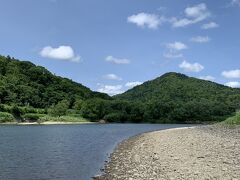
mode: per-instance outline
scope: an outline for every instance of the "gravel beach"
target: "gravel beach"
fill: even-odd
[[[201,127],[172,129],[147,133],[133,137],[120,143],[113,153],[111,155],[110,162],[105,165],[105,173],[101,176],[96,177],[93,179],[102,180],[139,180],[182,179],[222,179],[226,180],[231,179],[240,179],[240,127],[234,128],[229,128],[218,126],[205,126]]]

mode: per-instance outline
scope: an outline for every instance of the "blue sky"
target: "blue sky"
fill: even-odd
[[[0,32],[0,54],[9,55],[22,60],[28,60],[45,67],[57,75],[69,78],[91,88],[92,90],[105,92],[111,95],[122,92],[147,80],[153,79],[169,71],[180,72],[194,77],[206,79],[234,87],[240,87],[240,41],[239,37],[240,27],[240,0],[220,0],[216,1],[198,0],[123,0],[119,1],[109,0],[43,0],[39,1],[33,0],[0,0],[1,5],[0,18],[1,25]]]

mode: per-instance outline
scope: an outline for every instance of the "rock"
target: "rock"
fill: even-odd
[[[102,124],[106,124],[108,122],[104,120],[99,120],[99,123]]]

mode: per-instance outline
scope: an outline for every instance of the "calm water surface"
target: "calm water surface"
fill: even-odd
[[[116,145],[124,139],[137,134],[149,131],[185,126],[187,125],[165,125],[143,124],[108,124],[104,125],[94,124],[89,125],[59,125],[37,126],[0,126],[0,180],[53,180],[57,179],[70,180],[88,180],[95,175],[100,173],[100,168],[103,167],[105,161]]]

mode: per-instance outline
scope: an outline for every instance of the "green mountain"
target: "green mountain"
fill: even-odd
[[[152,119],[154,122],[159,120],[176,121],[210,121],[219,118],[219,116],[224,116],[230,114],[240,107],[240,88],[232,88],[212,82],[198,79],[181,74],[172,72],[165,74],[162,76],[150,81],[145,82],[141,85],[135,87],[122,94],[116,96],[113,98],[120,100],[128,100],[128,101],[141,103],[145,108],[145,119]]]
[[[20,106],[31,106],[37,108],[44,108],[49,107],[54,104],[56,104],[62,100],[68,100],[71,107],[76,100],[80,99],[84,100],[96,97],[106,99],[111,99],[108,95],[92,91],[88,88],[80,84],[66,78],[59,77],[54,75],[43,67],[34,65],[33,63],[26,61],[20,61],[13,58],[8,57],[0,56],[0,103],[5,104],[12,104]]]
[[[128,100],[135,101],[140,101],[144,102],[153,100],[170,101],[168,100],[174,101],[189,102],[187,101],[195,100],[200,101],[198,100],[207,99],[213,101],[226,102],[224,101],[232,99],[232,96],[240,96],[240,88],[232,88],[219,84],[209,81],[197,79],[198,78],[189,77],[183,74],[172,72],[163,75],[153,80],[145,82],[141,85],[135,87],[122,94],[115,96],[115,98]]]
[[[219,121],[224,119],[240,108],[240,89],[227,87],[213,82],[198,79],[177,73],[167,73],[162,76],[135,87],[122,94],[112,97],[102,93],[92,91],[88,88],[71,80],[54,75],[43,67],[34,65],[33,63],[26,61],[20,61],[13,58],[0,56],[0,122],[5,122],[12,118],[11,114],[16,118],[24,121],[27,116],[29,120],[37,119],[53,119],[53,117],[66,116],[82,117],[92,121],[96,121],[103,119],[112,122],[140,122],[163,123],[177,123],[213,121]],[[44,116],[49,116],[51,117],[40,118]]]

